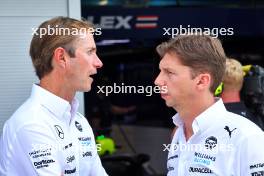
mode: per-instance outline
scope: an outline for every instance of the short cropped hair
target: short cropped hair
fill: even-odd
[[[167,53],[171,54],[175,54],[180,60],[182,64],[191,68],[192,74],[192,78],[195,78],[198,74],[203,73],[208,73],[211,75],[211,79],[210,92],[214,93],[216,89],[221,82],[225,71],[226,56],[220,40],[206,35],[180,35],[172,39],[167,42],[164,42],[158,45],[156,49],[160,56],[163,57]]]
[[[75,53],[74,43],[81,37],[77,33],[82,31],[82,29],[88,30],[93,29],[93,25],[90,23],[66,17],[56,17],[42,23],[34,33],[34,35],[31,41],[30,50],[30,55],[37,75],[39,79],[40,79],[47,74],[51,72],[53,68],[52,65],[52,59],[54,52],[56,48],[61,47],[65,49],[71,57],[74,57]],[[53,34],[52,31],[48,33],[48,29],[54,29]],[[43,31],[46,31],[46,34],[43,34]],[[75,31],[75,36],[74,34]]]
[[[223,80],[224,86],[224,90],[240,91],[242,87],[244,78],[244,74],[242,66],[240,62],[234,59],[230,58],[226,60],[226,69]]]

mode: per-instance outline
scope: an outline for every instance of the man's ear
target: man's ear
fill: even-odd
[[[65,68],[66,66],[66,56],[67,54],[64,48],[60,47],[56,48],[54,51],[53,58],[54,66],[57,65],[57,66]]]
[[[211,83],[211,75],[208,73],[204,73],[200,74],[196,77],[197,79],[196,83],[198,90],[204,90],[205,88],[209,88]]]

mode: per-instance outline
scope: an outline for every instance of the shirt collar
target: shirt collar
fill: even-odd
[[[184,124],[178,113],[177,113],[171,118],[173,119],[173,123],[177,126],[180,127],[184,125]]]
[[[209,127],[213,123],[215,123],[216,118],[221,118],[223,113],[226,112],[226,109],[223,102],[221,98],[215,98],[215,103],[203,112],[197,116],[194,120],[192,124],[193,130],[194,132],[203,131]]]
[[[31,98],[37,99],[39,102],[57,117],[59,118],[63,118],[66,113],[69,113],[71,117],[72,118],[68,120],[70,120],[74,117],[77,112],[77,111],[79,104],[78,100],[75,97],[73,100],[71,103],[71,104],[63,98],[59,97],[45,89],[39,86],[40,85],[33,84],[31,95]]]
[[[193,122],[192,125],[193,130],[194,134],[201,130],[202,131],[208,128],[214,121],[216,117],[221,117],[221,114],[226,111],[226,109],[221,98],[215,98],[215,103],[203,112],[196,117]],[[177,126],[182,127],[184,124],[178,113],[172,117],[173,121],[173,123]]]

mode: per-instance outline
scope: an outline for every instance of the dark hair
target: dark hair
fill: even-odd
[[[209,73],[212,79],[210,87],[210,91],[213,93],[218,86],[221,82],[225,71],[226,63],[226,56],[221,43],[219,40],[210,36],[202,35],[181,35],[166,42],[159,44],[156,49],[160,56],[163,57],[166,53],[175,54],[178,56],[182,64],[191,68],[192,72],[192,76],[193,78],[200,73]]]

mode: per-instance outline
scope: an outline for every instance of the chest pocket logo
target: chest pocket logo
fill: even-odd
[[[64,133],[62,129],[59,125],[54,125],[56,132],[61,139],[64,139]]]

